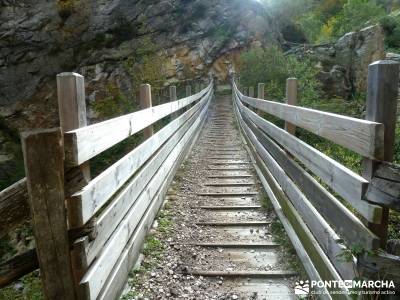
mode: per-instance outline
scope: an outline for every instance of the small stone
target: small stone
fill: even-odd
[[[150,275],[152,276],[150,277],[156,277],[157,274],[154,272],[153,271]]]
[[[234,294],[233,296],[232,294],[232,299],[235,300],[239,299],[239,297],[238,296]]]

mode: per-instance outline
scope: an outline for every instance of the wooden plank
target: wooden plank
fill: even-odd
[[[304,248],[292,225],[286,217],[280,205],[271,188],[270,188],[259,167],[256,164],[255,168],[259,178],[263,186],[267,193],[277,215],[282,224],[285,229],[285,231],[289,238],[307,274],[311,280],[318,281],[322,280],[319,274],[307,252]],[[326,288],[320,288],[316,287],[316,291],[320,292],[319,299],[331,299]]]
[[[173,161],[171,157],[175,152],[175,159],[182,148],[185,141],[188,137],[188,132],[193,132],[193,128],[201,121],[198,117],[196,122],[188,122],[176,135],[158,154],[132,181],[99,216],[94,223],[97,230],[97,237],[92,241],[87,237],[77,240],[74,244],[75,257],[79,257],[80,261],[76,265],[88,266],[103,248],[104,244],[115,230],[120,230],[120,234],[128,238],[135,227],[135,222],[139,221],[141,216],[140,211],[146,208],[153,194],[157,189],[153,189],[164,177]],[[206,106],[200,116],[204,116],[208,106]],[[123,236],[119,241],[123,241]],[[196,118],[196,114],[192,117]]]
[[[365,255],[360,257],[358,263],[358,269],[360,273],[364,276],[368,276],[368,278],[378,280],[393,280],[395,286],[395,290],[400,291],[400,257],[383,252],[380,252],[375,255]]]
[[[121,273],[128,267],[127,265],[123,266],[119,265],[118,261],[129,259],[130,251],[138,251],[138,247],[140,248],[141,243],[155,216],[162,201],[161,196],[156,196],[150,203],[146,213],[143,217],[141,222],[134,232],[133,237],[123,229],[130,229],[122,222],[115,234],[111,237],[103,248],[100,256],[91,266],[81,282],[82,288],[88,291],[90,295],[90,299],[102,299],[100,293],[105,282],[110,273],[113,269],[115,264],[118,272],[122,267]],[[171,153],[168,159],[161,169],[159,178],[165,179],[178,160],[178,158],[202,123],[203,114],[192,126]],[[148,187],[150,191],[157,192],[158,187],[151,184]],[[135,217],[137,211],[131,211],[131,217]],[[147,196],[148,192],[144,192],[143,195]],[[145,202],[149,204],[149,199]],[[128,242],[126,237],[130,238]],[[132,265],[129,263],[129,269]],[[134,246],[134,250],[130,249]],[[110,289],[106,287],[105,290]]]
[[[17,182],[0,192],[0,238],[1,238],[17,226],[26,221],[30,219],[30,210],[28,202],[28,196],[26,184],[26,177]]]
[[[109,120],[89,126],[68,132],[64,135],[66,154],[66,160],[68,164],[75,165],[79,165],[104,151],[123,140],[151,125],[157,121],[204,97],[209,97],[212,91],[210,84],[208,87],[199,93],[173,102],[160,105]]]
[[[369,65],[368,72],[368,84],[366,108],[366,119],[370,121],[379,122],[383,123],[385,128],[384,137],[384,149],[382,160],[393,162],[395,140],[397,100],[398,96],[399,78],[399,63],[392,61],[378,61]],[[386,243],[388,234],[389,208],[383,207],[382,216],[380,224],[369,223],[368,225],[372,232],[380,237],[382,249],[386,249]],[[369,159],[364,159],[363,164],[363,175],[367,180],[371,180],[374,169],[376,165],[376,161]],[[374,196],[379,196],[379,190],[371,188],[369,198],[376,199]],[[378,184],[375,180],[375,188]]]
[[[0,264],[0,288],[4,287],[12,283],[20,278],[25,275],[37,269],[38,269],[39,265],[37,256],[35,247],[34,248],[12,258]]]
[[[271,123],[265,120],[250,110],[239,103],[241,109],[245,115],[261,129],[280,144],[296,158],[301,161],[304,165],[320,178],[347,201],[370,222],[380,223],[382,210],[381,207],[362,201],[369,182],[349,169],[340,164],[326,155]]]
[[[302,107],[292,106],[287,104],[252,98],[243,95],[236,91],[243,102],[255,108],[273,115],[336,143],[364,156],[377,159],[383,159],[383,148],[384,128],[383,124],[349,117]]]
[[[63,133],[83,127],[87,126],[85,91],[84,77],[76,73],[62,73],[57,75],[57,82],[58,104],[60,126]],[[86,184],[90,181],[90,166],[88,162],[86,162],[76,168],[70,168],[68,167],[65,173],[65,179],[66,185],[65,189],[66,197]]]
[[[259,141],[268,151],[308,198],[316,208],[336,230],[350,246],[362,245],[366,249],[370,250],[379,248],[380,241],[365,225],[336,198],[331,194],[321,185],[272,140],[259,129],[248,118],[243,118],[246,123]]]
[[[286,103],[290,105],[297,105],[298,99],[297,101],[298,86],[297,79],[295,78],[288,78],[286,82]],[[296,127],[295,125],[291,123],[286,121],[285,124],[285,130],[290,133],[290,134],[295,135],[296,131]]]
[[[68,235],[67,230],[67,220],[64,199],[64,168],[63,164],[64,154],[62,146],[62,134],[60,129],[45,130],[28,132],[22,134],[22,147],[24,155],[24,160],[27,177],[27,184],[34,227],[34,232],[43,286],[44,295],[48,299],[76,299],[74,284],[74,280],[71,266]]]
[[[189,274],[197,276],[212,277],[232,277],[261,278],[286,278],[291,277],[298,276],[298,273],[293,271],[280,270],[266,271],[215,271],[203,270],[187,269],[189,270],[183,274]]]
[[[288,197],[295,208],[327,255],[341,274],[342,278],[350,280],[356,277],[353,264],[344,261],[340,256],[346,248],[342,243],[342,241],[331,227],[293,182],[265,148],[260,143],[247,125],[243,122],[241,125],[261,158]]]
[[[143,110],[152,107],[152,99],[151,88],[150,84],[142,84],[140,87],[140,108]],[[152,125],[143,129],[143,133],[144,139],[148,139],[150,137],[154,134],[154,130]]]
[[[380,204],[392,209],[400,211],[400,166],[386,162],[381,162],[375,165],[375,169],[366,194],[366,199],[372,202]]]
[[[74,194],[67,202],[68,206],[71,227],[79,227],[86,223],[108,200],[134,173],[140,169],[143,165],[157,150],[162,145],[170,138],[172,134],[187,122],[194,114],[198,113],[200,108],[206,103],[207,98],[206,97],[178,118],[169,124],[143,143],[115,163],[94,179],[85,187],[80,191]]]
[[[341,278],[332,264],[317,242],[308,228],[291,203],[274,177],[270,172],[245,133],[243,135],[246,139],[251,150],[250,155],[251,153],[257,163],[256,170],[259,170],[258,175],[261,171],[262,176],[259,177],[264,186],[270,187],[267,191],[272,201],[276,199],[278,203],[274,202],[274,206],[279,208],[277,212],[283,211],[282,215],[286,217],[281,220],[288,220],[286,228],[288,228],[290,233],[290,228],[294,231],[290,235],[293,241],[298,241],[296,251],[299,250],[301,260],[306,262],[305,267],[309,275],[317,281],[319,277],[323,280],[341,280]],[[332,295],[332,299],[350,299],[345,295]],[[236,112],[239,121],[241,119],[237,110]],[[306,253],[300,250],[304,247]],[[242,121],[238,123],[242,126]],[[240,127],[242,132],[244,128]]]

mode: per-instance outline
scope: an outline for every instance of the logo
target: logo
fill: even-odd
[[[298,295],[308,295],[310,291],[310,287],[309,282],[308,280],[304,281],[300,280],[302,281],[297,282],[296,280],[295,285],[295,294]]]

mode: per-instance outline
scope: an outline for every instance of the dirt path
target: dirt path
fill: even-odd
[[[143,251],[144,259],[140,268],[132,273],[124,299],[294,299],[293,288],[296,274],[285,262],[284,250],[274,240],[271,229],[277,222],[274,213],[263,208],[260,201],[267,201],[256,177],[249,157],[243,145],[235,121],[230,96],[218,96],[211,106],[209,116],[201,135],[190,156],[176,176],[164,206]]]

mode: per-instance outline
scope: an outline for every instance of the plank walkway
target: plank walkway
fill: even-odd
[[[194,260],[188,263],[189,272],[194,275],[213,277],[217,280],[220,276],[225,279],[221,289],[225,288],[235,293],[242,299],[295,299],[293,295],[293,279],[296,273],[283,267],[279,258],[279,245],[273,242],[269,227],[274,213],[267,213],[260,205],[261,190],[251,162],[238,131],[232,105],[231,96],[217,96],[208,120],[199,139],[197,156],[202,160],[202,166],[207,175],[205,181],[199,178],[200,190],[196,191],[198,200],[193,208],[207,211],[199,214],[205,218],[197,221],[197,225],[204,227],[205,231],[213,232],[211,241],[192,242],[192,245],[200,246],[208,258],[207,264],[200,264]],[[209,249],[219,249],[219,254],[208,255]]]

